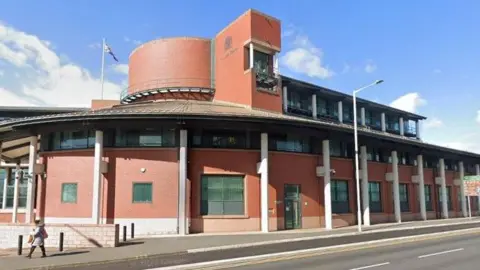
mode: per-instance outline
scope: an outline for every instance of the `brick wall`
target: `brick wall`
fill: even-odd
[[[67,248],[104,247],[113,247],[118,246],[119,226],[111,224],[103,225],[85,225],[75,224],[71,225],[65,224],[47,224],[45,227],[49,235],[45,242],[45,247],[59,247],[60,232],[64,232],[64,247]],[[29,233],[33,230],[33,226],[26,224],[0,224],[0,249],[12,248],[16,248],[18,244],[18,236],[23,234],[23,246],[26,247]]]

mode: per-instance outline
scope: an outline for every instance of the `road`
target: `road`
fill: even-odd
[[[479,251],[480,243],[480,236],[477,234],[459,236],[387,246],[377,247],[354,251],[347,251],[338,253],[323,255],[309,255],[312,257],[307,257],[295,259],[290,257],[288,260],[282,261],[268,262],[237,267],[229,267],[224,269],[243,270],[273,270],[284,269],[307,270],[319,269],[326,270],[361,270],[365,269],[380,270],[403,270],[407,269],[414,270],[466,270],[479,269],[480,261]]]

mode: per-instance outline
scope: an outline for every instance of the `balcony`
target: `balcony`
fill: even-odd
[[[267,65],[262,65],[258,62],[254,64],[255,79],[256,77],[257,88],[263,89],[271,91],[275,91],[275,87],[279,84],[278,72],[271,67]]]

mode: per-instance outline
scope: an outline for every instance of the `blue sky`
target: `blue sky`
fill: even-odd
[[[426,140],[441,144],[480,152],[480,142],[475,142],[480,134],[477,118],[480,81],[480,39],[478,33],[480,1],[454,1],[383,1],[379,0],[353,1],[193,1],[146,1],[33,1],[18,0],[3,2],[0,11],[0,27],[3,26],[3,38],[0,30],[0,92],[9,98],[0,98],[0,105],[88,105],[88,100],[99,96],[100,50],[97,46],[104,36],[123,64],[128,64],[128,55],[139,43],[161,37],[178,36],[211,37],[250,7],[281,19],[283,31],[281,73],[345,92],[377,79],[384,79],[386,83],[361,93],[362,97],[387,104],[397,101],[394,105],[429,117],[423,131]],[[119,90],[126,86],[125,66],[111,66],[115,63],[108,58],[105,87],[107,96],[116,98]],[[287,61],[286,55],[294,57],[299,48],[308,53],[301,62]],[[314,64],[316,68],[307,75],[309,67],[304,67],[305,63]],[[321,75],[318,70],[328,71],[329,76]]]

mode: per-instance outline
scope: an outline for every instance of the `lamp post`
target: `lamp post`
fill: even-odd
[[[379,84],[383,82],[383,80],[377,80],[370,84],[357,89],[353,91],[353,113],[354,129],[354,133],[355,167],[355,172],[357,200],[357,214],[358,232],[362,232],[361,219],[362,221],[361,208],[360,192],[359,173],[359,169],[358,146],[358,136],[357,117],[356,94],[361,91],[372,86]]]

